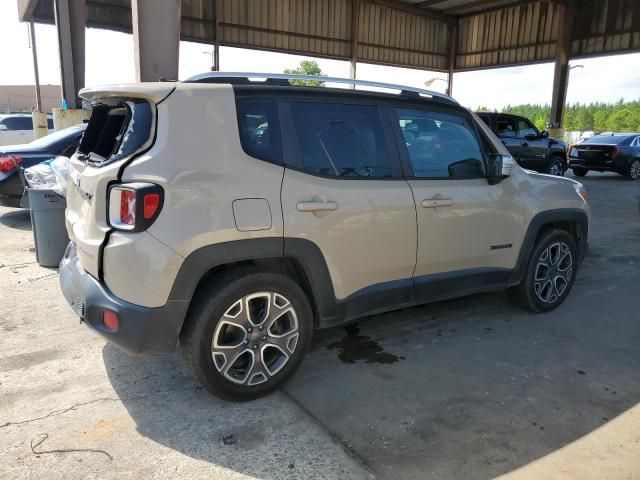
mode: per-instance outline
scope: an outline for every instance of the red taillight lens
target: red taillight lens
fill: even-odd
[[[119,328],[119,321],[117,316],[114,312],[108,311],[103,311],[103,324],[105,328],[111,331],[117,331]]]
[[[0,156],[0,173],[7,173],[17,168],[18,165],[22,163],[22,158],[18,156],[13,156]]]
[[[110,226],[117,229],[135,232],[143,231],[150,227],[158,216],[162,208],[163,202],[163,189],[157,185],[148,183],[137,182],[118,185],[114,185],[110,188],[109,193],[108,221]]]
[[[136,217],[136,192],[132,190],[124,190],[124,188],[121,192],[120,201],[120,223],[126,225],[135,225]]]
[[[612,158],[616,157],[619,153],[619,151],[618,147],[613,147],[611,155],[611,159]]]
[[[143,215],[144,219],[148,220],[154,217],[160,205],[160,195],[157,193],[149,193],[144,195],[143,206]]]

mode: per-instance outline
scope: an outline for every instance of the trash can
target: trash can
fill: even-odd
[[[66,198],[51,190],[43,189],[27,188],[33,235],[37,262],[44,267],[58,267],[69,241],[65,225],[65,218]]]

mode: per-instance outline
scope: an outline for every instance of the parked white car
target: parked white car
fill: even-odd
[[[4,114],[0,115],[0,146],[9,145],[25,144],[30,142],[34,139],[33,134],[32,114],[25,114],[17,113],[15,114]],[[48,125],[49,133],[53,133],[53,118],[48,115]]]

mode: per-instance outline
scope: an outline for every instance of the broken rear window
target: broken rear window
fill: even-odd
[[[79,148],[79,158],[95,166],[101,166],[119,160],[132,154],[145,144],[151,136],[152,120],[151,105],[146,101],[137,99],[93,104],[91,117]]]

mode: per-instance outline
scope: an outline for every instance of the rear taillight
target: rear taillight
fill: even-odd
[[[568,150],[568,155],[571,157],[575,155],[575,152],[576,150],[574,146],[570,146]]]
[[[0,156],[0,172],[5,174],[10,172],[18,167],[22,162],[22,157],[16,156],[8,155],[10,156]]]
[[[611,158],[615,158],[619,153],[619,148],[617,147],[613,147],[611,154]]]
[[[160,213],[163,203],[163,189],[158,185],[146,183],[128,183],[126,184],[113,185],[109,190],[108,209],[108,220],[111,227],[121,230],[136,232],[143,231],[150,227]]]

